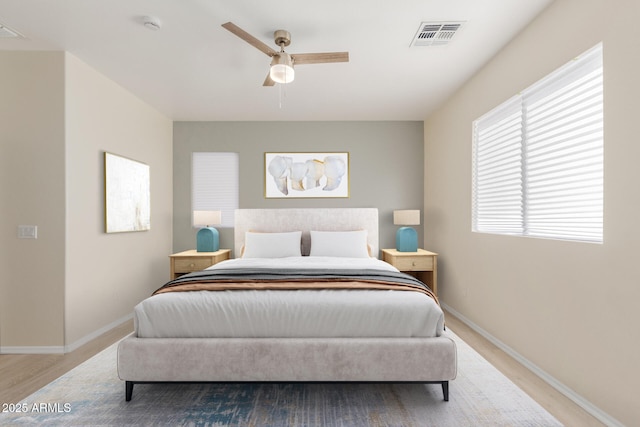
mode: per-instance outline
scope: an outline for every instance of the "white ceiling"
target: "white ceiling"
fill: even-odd
[[[269,1],[259,0],[0,0],[0,23],[24,35],[24,39],[0,39],[0,50],[65,50],[87,63],[172,119],[188,121],[285,120],[423,120],[553,0],[411,0],[391,1],[375,0]],[[286,50],[291,53],[350,51],[350,63],[298,65],[295,82],[287,85],[262,86],[270,61],[269,57],[220,26],[231,21],[275,49],[273,30],[286,28],[292,35],[292,43]],[[422,21],[466,21],[464,25],[447,46],[409,47]],[[160,31],[151,31],[142,24],[142,16],[155,16],[163,23]]]

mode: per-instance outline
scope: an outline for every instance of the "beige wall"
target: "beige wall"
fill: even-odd
[[[640,230],[636,225],[640,201],[638,160],[640,152],[636,128],[640,93],[640,2],[633,0],[610,2],[591,0],[557,0],[496,56],[454,96],[425,122],[425,233],[429,247],[440,252],[439,271],[441,299],[446,304],[565,386],[565,392],[578,394],[598,416],[613,423],[615,419],[626,425],[640,425],[640,408],[637,404],[640,348],[639,324],[640,278],[637,267],[637,257],[640,252]],[[471,233],[471,121],[600,41],[604,41],[605,115],[605,229],[603,245]]]
[[[168,273],[167,255],[171,252],[172,226],[172,122],[69,54],[61,52],[0,52],[0,118],[2,125],[0,153],[1,173],[0,257],[4,275],[0,284],[0,350],[12,352],[53,352],[70,350],[99,333],[130,316],[134,304],[147,296]],[[103,151],[109,151],[147,163],[151,168],[152,230],[147,232],[108,235],[103,232]],[[17,239],[18,224],[38,224],[38,240]]]
[[[64,157],[64,56],[61,52],[33,53],[1,51],[0,56],[0,239],[0,257],[3,273],[0,282],[0,346],[61,346],[63,342],[64,236],[65,208]],[[21,224],[38,226],[38,240],[17,239],[17,226]]]
[[[65,314],[65,344],[76,345],[92,333],[132,313],[133,306],[147,296],[167,280],[169,268],[167,256],[171,253],[172,229],[172,121],[147,105],[116,84],[71,55],[67,54],[65,87],[66,99],[66,164],[67,206]],[[104,180],[103,157],[104,150],[149,164],[151,183],[151,230],[143,232],[104,234]]]

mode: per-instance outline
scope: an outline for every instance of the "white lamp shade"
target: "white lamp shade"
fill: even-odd
[[[420,210],[395,210],[393,213],[393,219],[394,225],[420,225]]]
[[[295,77],[295,73],[290,55],[284,52],[282,52],[273,56],[273,57],[270,69],[270,78],[277,83],[285,84],[293,81]]]
[[[193,212],[193,225],[196,227],[204,227],[212,225],[217,225],[221,224],[221,211],[201,211],[197,210]]]

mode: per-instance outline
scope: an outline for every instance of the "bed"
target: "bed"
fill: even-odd
[[[436,298],[427,286],[378,259],[378,210],[371,208],[342,209],[239,209],[235,213],[234,259],[221,262],[203,271],[188,274],[166,284],[134,308],[134,332],[119,343],[117,359],[118,375],[125,383],[125,400],[131,401],[134,385],[139,383],[230,382],[409,382],[441,385],[445,401],[449,399],[449,381],[455,378],[457,370],[455,342],[447,335],[443,315]]]

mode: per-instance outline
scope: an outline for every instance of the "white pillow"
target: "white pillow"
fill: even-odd
[[[245,235],[244,252],[241,258],[278,258],[296,256],[301,256],[301,231],[296,232],[274,233],[246,232]]]
[[[370,258],[367,242],[367,230],[359,230],[357,231],[310,231],[311,239],[311,243],[310,256],[328,256],[339,257]]]

